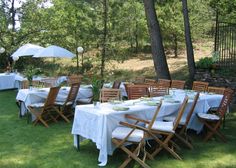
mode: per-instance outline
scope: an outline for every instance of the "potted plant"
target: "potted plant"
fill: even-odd
[[[26,77],[29,82],[29,86],[32,86],[33,76],[41,74],[41,70],[39,68],[35,68],[31,65],[30,65],[28,66],[27,66],[25,70],[23,72],[24,76]]]

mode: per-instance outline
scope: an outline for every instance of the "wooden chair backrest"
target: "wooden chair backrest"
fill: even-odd
[[[68,76],[68,85],[70,85],[74,83],[81,83],[82,77],[81,75],[70,75],[72,76]]]
[[[208,82],[194,81],[193,83],[192,90],[200,92],[204,92],[208,90],[207,89],[209,84]]]
[[[185,121],[185,124],[183,124],[187,127],[188,124],[194,111],[196,105],[199,98],[200,93],[197,93],[194,98],[193,103],[190,109],[190,111],[189,111]]]
[[[23,80],[21,83],[21,89],[28,89],[29,87],[29,81],[27,80]]]
[[[21,89],[28,89],[29,87],[29,81],[27,80],[23,80],[21,83]],[[35,87],[39,86],[40,85],[40,81],[36,80],[33,80],[32,82],[32,86]]]
[[[45,87],[52,87],[56,86],[57,78],[51,77],[50,78],[46,78],[42,80],[43,83]]]
[[[172,80],[171,83],[171,88],[182,89],[184,89],[185,85],[185,81],[179,80]]]
[[[131,83],[124,83],[125,90],[128,96],[128,87],[135,84]]]
[[[152,130],[151,129],[153,125],[156,120],[158,114],[160,110],[162,103],[161,101],[160,103],[157,107],[152,119],[149,124],[148,126],[148,130]]]
[[[158,84],[154,84],[150,85],[150,97],[155,97],[167,95],[169,94],[169,88],[167,87],[162,86]]]
[[[80,83],[73,83],[71,86],[67,99],[65,102],[66,105],[67,103],[68,102],[74,102],[76,98],[80,87]]]
[[[55,105],[55,101],[57,96],[60,89],[60,87],[51,87],[49,91],[49,93],[46,100],[44,104],[44,109]]]
[[[228,88],[226,89],[225,90],[225,91],[219,107],[217,110],[217,112],[220,116],[222,119],[227,111],[227,109],[231,102],[233,98],[234,91],[232,89]]]
[[[157,81],[158,85],[159,85],[163,87],[168,87],[169,88],[171,84],[171,80],[163,79],[158,79],[158,83]]]
[[[225,89],[226,88],[220,87],[215,87],[209,86],[208,88],[208,92],[210,92],[218,94],[222,94],[223,96]]]
[[[114,81],[112,88],[115,89],[119,89],[121,84],[121,82],[119,81]]]
[[[144,96],[149,96],[149,92],[148,87],[147,85],[131,85],[127,87],[128,91],[128,99],[137,99]]]
[[[107,88],[103,88],[102,90],[101,88],[100,95],[100,102],[107,102],[111,100],[120,100],[121,96],[120,91],[120,89],[114,89],[110,88],[112,89]]]
[[[175,131],[177,128],[181,119],[187,105],[188,101],[188,96],[186,96],[183,101],[179,109],[178,114],[175,120],[174,121],[174,125],[173,130]]]

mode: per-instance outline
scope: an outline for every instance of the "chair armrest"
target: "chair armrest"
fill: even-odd
[[[147,131],[147,129],[143,127],[138,125],[132,124],[125,122],[121,122],[123,121],[119,122],[120,124],[121,125],[135,129],[138,129],[143,131]]]
[[[131,115],[126,114],[125,117],[126,118],[134,120],[148,124],[151,123],[149,121],[141,119]]]

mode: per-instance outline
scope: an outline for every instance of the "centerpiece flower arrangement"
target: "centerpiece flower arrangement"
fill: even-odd
[[[94,103],[95,102],[99,101],[100,93],[100,89],[101,89],[103,85],[103,81],[100,79],[98,78],[100,77],[93,76],[91,81],[92,83],[91,82],[92,86],[93,98]]]

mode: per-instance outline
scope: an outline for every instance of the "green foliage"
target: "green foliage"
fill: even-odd
[[[34,66],[31,65],[27,66],[23,72],[24,76],[27,78],[31,85],[33,79],[33,75],[34,76],[38,75],[42,73],[40,68],[35,68]]]
[[[201,58],[196,64],[196,67],[200,69],[210,69],[212,67],[213,61],[212,57],[203,57],[205,58]]]
[[[213,66],[215,63],[216,65],[219,60],[219,52],[213,52],[211,55],[211,57],[206,57],[202,58],[196,63],[196,67],[200,69],[209,69],[213,68]]]
[[[98,79],[100,78],[94,75],[91,80],[92,87],[93,97],[93,101],[99,101],[100,91],[101,87],[102,89],[103,81],[100,79]]]
[[[213,9],[218,12],[219,16],[219,21],[227,22],[231,22],[235,23],[236,17],[236,10],[235,12],[236,6],[236,1],[234,0],[210,0],[210,3],[209,3],[212,8]]]

